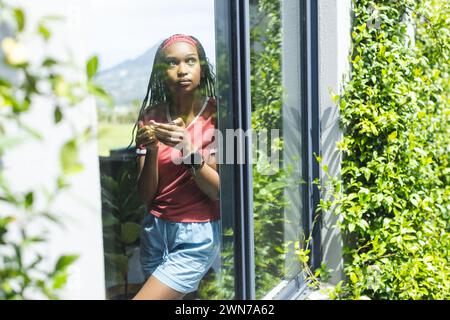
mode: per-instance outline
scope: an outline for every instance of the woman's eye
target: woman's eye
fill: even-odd
[[[175,66],[177,64],[175,60],[168,60],[167,63],[170,67]]]
[[[196,59],[192,58],[191,58],[187,60],[187,63],[190,65],[194,65],[196,63]]]

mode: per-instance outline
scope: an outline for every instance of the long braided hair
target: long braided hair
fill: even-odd
[[[184,36],[186,35],[176,34],[162,41],[157,50],[155,56],[152,70],[148,84],[146,94],[139,112],[139,116],[134,125],[132,133],[132,139],[127,149],[130,148],[135,140],[137,133],[138,121],[143,118],[149,108],[155,107],[163,103],[170,103],[172,99],[170,91],[165,82],[165,72],[167,68],[164,51],[165,43],[175,37]],[[215,76],[211,65],[206,55],[204,48],[198,39],[192,36],[186,36],[193,39],[198,53],[201,69],[201,77],[199,87],[201,91],[202,95],[209,97],[215,97]]]

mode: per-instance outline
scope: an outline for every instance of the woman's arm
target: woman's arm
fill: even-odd
[[[211,199],[215,201],[219,200],[219,188],[220,186],[219,175],[217,171],[217,166],[215,156],[211,155],[209,158],[208,162],[203,165],[200,169],[195,171],[194,180],[199,188],[201,190]]]
[[[158,184],[158,161],[157,157],[158,151],[158,147],[149,149],[148,147],[146,156],[139,156],[137,162],[138,160],[138,176],[137,183],[138,193],[141,200],[147,204],[151,203],[155,196],[157,192]]]
[[[146,156],[138,156],[138,169],[137,188],[140,199],[147,204],[150,204],[156,195],[158,186],[158,161],[157,154],[158,156],[159,143],[156,139],[153,126],[144,125],[142,120],[138,124],[139,127],[136,139],[136,146],[146,146]]]
[[[178,118],[170,124],[157,123],[153,121],[149,122],[155,126],[155,133],[156,137],[160,142],[172,147],[176,147],[182,150],[183,156],[189,154],[195,150],[194,146],[192,143],[190,135],[186,128],[186,127],[182,118]],[[194,179],[200,189],[212,200],[219,200],[219,178],[215,156],[211,155],[206,163],[200,169],[195,171]]]

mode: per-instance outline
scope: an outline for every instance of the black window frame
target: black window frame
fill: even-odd
[[[301,213],[305,235],[312,234],[310,267],[314,269],[320,267],[322,258],[321,241],[321,227],[320,212],[315,212],[321,195],[318,186],[314,184],[315,179],[320,178],[320,167],[315,159],[315,155],[321,155],[318,71],[318,4],[316,0],[301,0],[300,5],[300,16],[298,20],[301,25],[301,52],[301,68],[300,81],[301,85],[302,143],[303,164],[302,175],[306,184],[299,189],[304,206]],[[252,143],[250,138],[245,140],[244,149],[245,164],[228,165],[223,163],[219,168],[221,177],[221,204],[222,216],[231,214],[233,228],[235,288],[235,300],[255,300],[255,280],[253,218],[253,187],[252,182],[251,149]],[[249,13],[249,0],[216,0],[215,5],[216,20],[225,19],[225,25],[228,30],[218,37],[226,37],[219,40],[226,44],[229,70],[226,70],[229,88],[226,97],[218,97],[219,115],[222,100],[228,107],[224,121],[219,120],[219,128],[223,133],[225,129],[241,129],[245,131],[251,128],[251,111]],[[301,299],[308,290],[304,275],[300,273],[273,297],[276,299]],[[314,219],[318,220],[313,224]]]

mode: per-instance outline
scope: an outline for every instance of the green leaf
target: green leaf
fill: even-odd
[[[52,287],[55,291],[56,290],[63,288],[67,282],[68,276],[66,273],[58,273],[53,278],[53,282]]]
[[[356,274],[352,272],[351,274],[350,272],[350,279],[354,284],[358,282],[358,278]]]
[[[104,96],[108,96],[109,95],[102,87],[92,84],[89,87],[89,89],[91,93],[100,97]]]
[[[108,214],[107,216],[103,218],[103,227],[107,228],[118,224],[121,222],[111,214]]]
[[[348,226],[348,228],[349,232],[353,232],[354,231],[356,226],[355,225],[354,223],[350,223]]]
[[[321,163],[322,161],[322,157],[315,154],[314,155],[318,163]]]
[[[55,124],[59,123],[62,120],[63,116],[61,110],[59,106],[56,106],[54,112],[54,120]]]
[[[25,18],[23,10],[19,8],[15,8],[17,9],[14,9],[14,13],[18,28],[18,32],[22,32],[25,26]]]
[[[94,77],[97,72],[98,68],[98,60],[97,56],[92,56],[88,61],[86,65],[86,70],[89,81],[90,80]]]
[[[52,58],[46,58],[42,63],[42,65],[46,67],[50,67],[56,65],[57,63],[57,61]]]
[[[10,82],[5,79],[0,78],[0,87],[9,88],[13,87],[12,86]]]
[[[11,216],[6,216],[8,217],[0,217],[0,228],[5,228],[9,224],[14,221],[15,221],[15,218]]]
[[[397,131],[393,131],[390,135],[389,133],[388,140],[390,141],[395,140],[397,137]]]
[[[33,204],[34,196],[33,192],[28,192],[25,197],[25,200],[24,205],[26,209],[29,209]]]
[[[92,94],[96,96],[102,100],[108,107],[112,107],[114,105],[114,101],[111,95],[106,92],[103,88],[92,83],[89,83],[88,86],[88,91]]]
[[[41,34],[45,41],[49,40],[51,36],[51,33],[43,23],[40,23],[38,26],[38,32]]]
[[[55,265],[54,269],[53,274],[56,274],[60,272],[63,272],[79,258],[79,255],[64,255],[60,256]]]
[[[105,258],[107,263],[112,267],[117,268],[119,272],[123,274],[128,272],[128,260],[127,256],[119,254],[107,253],[105,253]]]
[[[425,156],[427,155],[426,150],[425,152],[422,148],[416,147],[415,146],[414,151],[415,151],[419,153],[420,155]]]
[[[141,227],[139,224],[131,222],[127,222],[127,223],[121,225],[121,233],[120,237],[121,241],[122,241],[127,244],[130,244],[136,241],[140,235]]]
[[[78,158],[78,148],[76,140],[72,139],[64,144],[60,152],[60,158],[61,164],[63,171],[63,173],[68,175],[77,173],[83,170],[83,166],[79,163]]]
[[[340,95],[336,94],[332,94],[332,100],[335,104],[339,101]]]

